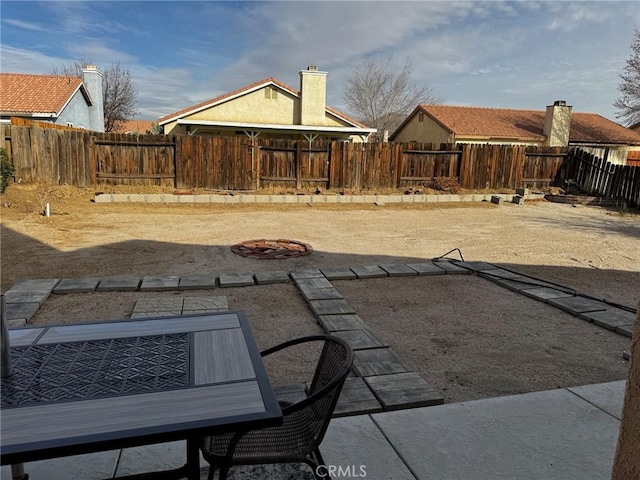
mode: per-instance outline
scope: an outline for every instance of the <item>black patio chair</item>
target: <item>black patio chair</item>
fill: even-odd
[[[263,357],[291,346],[314,342],[324,342],[313,379],[305,399],[295,403],[279,401],[283,416],[283,425],[255,430],[247,430],[205,437],[200,444],[203,456],[210,465],[209,480],[213,479],[216,466],[220,471],[220,480],[226,480],[229,468],[235,465],[273,464],[284,463],[305,463],[312,468],[316,479],[329,478],[325,471],[316,467],[325,463],[318,449],[327,429],[344,383],[350,371],[353,359],[352,350],[346,342],[339,338],[328,335],[319,335],[295,339],[260,352]]]

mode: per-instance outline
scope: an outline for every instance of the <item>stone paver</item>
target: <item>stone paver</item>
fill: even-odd
[[[356,350],[354,353],[354,370],[359,376],[363,377],[408,372],[409,368],[404,363],[395,351],[390,348],[374,348],[376,349]]]
[[[126,276],[111,276],[102,278],[97,288],[97,291],[137,291],[141,281],[140,277]]]
[[[416,271],[418,275],[443,275],[447,272],[442,268],[439,267],[432,262],[424,262],[422,263],[415,263],[407,264],[407,266]]]
[[[11,290],[24,290],[24,289],[32,291],[52,291],[60,280],[58,279],[27,279],[19,281],[12,286]]]
[[[259,272],[255,274],[256,281],[258,285],[274,284],[283,283],[287,283],[290,281],[290,277],[286,271],[268,271],[266,272]]]
[[[6,304],[19,303],[37,303],[41,306],[51,293],[51,290],[45,291],[32,291],[24,289],[25,290],[15,290],[11,289],[4,294]]]
[[[385,265],[379,265],[390,277],[405,276],[412,276],[417,275],[417,272],[406,264],[389,264]]]
[[[291,278],[295,280],[300,279],[323,278],[324,276],[319,269],[314,269],[310,270],[301,270],[291,271],[290,274]]]
[[[559,286],[555,285],[539,280],[522,276],[524,277],[518,278],[498,280],[492,280],[498,284],[517,292],[520,292],[524,290],[538,288],[544,286],[544,287],[555,288],[559,290],[563,290]],[[567,292],[571,289],[566,289]],[[569,293],[572,295],[574,293]]]
[[[361,414],[373,413],[382,411],[382,407],[374,395],[361,377],[348,377],[344,385],[334,412],[334,417]]]
[[[607,309],[607,304],[593,300],[580,296],[573,296],[573,297],[550,299],[548,303],[576,316],[582,313],[598,311],[602,311]]]
[[[434,261],[434,264],[443,269],[446,274],[471,274],[470,270],[460,267],[453,262],[445,261]]]
[[[279,402],[286,402],[290,404],[298,403],[306,398],[305,385],[301,383],[297,384],[279,385],[274,385],[274,391],[276,398]]]
[[[525,280],[528,278],[520,274],[503,269],[497,268],[489,270],[478,271],[478,276],[491,280],[504,279],[518,279]]]
[[[364,329],[338,331],[332,332],[332,334],[346,341],[353,350],[357,350],[371,348],[385,347],[389,345],[379,340],[370,330],[362,328]]]
[[[521,290],[519,293],[532,298],[543,301],[560,298],[566,298],[574,296],[569,293],[559,290],[548,287],[536,287],[534,288]]]
[[[253,275],[248,273],[230,273],[226,274],[220,274],[219,279],[220,288],[233,287],[251,286],[255,284]]]
[[[177,276],[148,276],[144,277],[140,286],[140,291],[156,291],[177,290],[178,288],[180,278]]]
[[[172,442],[136,447],[122,449],[116,472],[116,477],[162,471],[174,469],[181,467],[185,464],[186,454],[186,441]],[[201,468],[208,465],[201,456],[200,461]]]
[[[474,271],[490,271],[496,269],[497,267],[493,265],[486,262],[478,261],[462,261],[455,264],[459,266]]]
[[[179,315],[182,310],[184,301],[183,297],[160,297],[156,298],[139,299],[135,304],[132,313],[136,314],[143,313],[166,312],[176,312],[175,314]]]
[[[33,462],[25,463],[24,470],[32,480],[45,479],[68,479],[101,480],[112,477],[118,461],[119,450],[109,450],[111,451],[100,452],[69,457],[56,458]],[[1,467],[1,472],[0,476],[1,480],[12,480],[11,469],[10,465],[6,465]]]
[[[357,278],[356,274],[347,267],[339,267],[337,268],[321,268],[321,271],[326,278],[330,280],[351,280]]]
[[[319,315],[319,322],[326,332],[334,332],[348,330],[356,330],[365,328],[361,318],[354,314],[346,314],[342,315]]]
[[[175,310],[166,310],[168,311],[144,312],[132,312],[131,317],[133,319],[147,318],[162,317],[172,317],[181,315],[181,313]]]
[[[179,286],[179,290],[192,290],[211,289],[215,288],[217,276],[214,274],[193,274],[189,275],[184,275],[180,277]]]
[[[350,267],[352,271],[356,274],[357,278],[361,279],[368,278],[379,278],[388,276],[387,272],[383,270],[383,269],[376,265],[369,266],[362,266]]]
[[[354,314],[356,313],[355,309],[346,301],[343,299],[333,299],[329,300],[311,300],[308,302],[311,309],[316,316],[325,315],[331,315]]]
[[[392,410],[437,405],[444,403],[444,398],[442,392],[430,385],[415,372],[393,374],[367,377],[364,379],[384,408],[386,410]]]
[[[615,418],[566,390],[562,389],[429,407],[373,414],[372,418],[414,473],[418,479],[462,479],[485,480],[507,479],[530,480],[555,480],[610,479],[620,424]]]
[[[90,277],[83,277],[81,278],[74,278],[62,279],[53,290],[53,293],[58,294],[89,293],[95,291],[100,281],[100,278]]]
[[[24,319],[26,321],[30,320],[36,312],[41,305],[38,303],[7,303],[6,306],[5,313],[7,321],[16,320],[20,320]]]
[[[608,413],[621,420],[625,394],[626,382],[625,380],[611,382],[591,385],[572,387],[566,389]]]
[[[626,336],[632,338],[634,334],[635,325],[625,325],[627,326],[622,326],[616,327],[616,332],[618,333]]]
[[[209,296],[207,297],[185,297],[182,309],[183,314],[212,312],[225,312],[229,311],[227,296]]]
[[[299,289],[307,301],[313,300],[334,299],[342,299],[343,297],[337,289],[332,285],[330,281],[323,277],[324,278],[300,279],[295,280],[296,285]]]
[[[581,318],[594,323],[599,326],[610,330],[615,331],[617,327],[628,325],[633,325],[635,321],[635,314],[621,310],[604,310],[606,311],[590,312],[580,314],[580,318]]]

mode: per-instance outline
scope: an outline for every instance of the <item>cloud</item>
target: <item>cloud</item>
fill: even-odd
[[[22,49],[0,44],[0,57],[3,71],[8,72],[42,74],[52,73],[53,68],[69,61],[62,57],[54,57],[35,51]]]
[[[122,63],[132,63],[136,61],[136,57],[125,52],[121,51],[115,50],[105,45],[103,40],[96,39],[80,43],[72,42],[66,42],[64,45],[65,51],[69,53],[74,59],[89,59],[98,65],[107,65],[119,61]]]
[[[28,30],[35,31],[46,31],[45,27],[37,23],[33,22],[28,22],[15,19],[8,19],[6,18],[1,21],[12,26]]]

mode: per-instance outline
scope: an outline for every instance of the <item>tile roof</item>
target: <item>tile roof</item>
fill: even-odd
[[[152,120],[131,120],[120,125],[113,133],[134,133],[145,134],[152,131],[152,124],[157,122]]]
[[[162,117],[158,121],[160,124],[177,118],[185,114],[207,108],[216,104],[228,98],[234,97],[269,84],[273,84],[288,92],[294,96],[299,97],[300,92],[286,84],[272,77],[255,82],[246,86],[211,99],[199,103]],[[360,128],[368,128],[367,126],[347,115],[329,106],[325,106],[326,110],[332,114]]]
[[[453,106],[421,104],[414,111],[396,131],[394,136],[414,114],[419,111],[424,112],[445,129],[459,137],[495,138],[521,140],[541,141],[545,139],[543,131],[546,111]],[[597,114],[573,112],[571,116],[570,135],[569,142],[582,143],[617,143],[640,144],[640,134],[626,128]]]
[[[61,76],[6,73],[0,73],[0,112],[23,113],[45,113],[58,114],[77,90],[80,88],[90,104],[91,99],[83,85],[81,78]]]

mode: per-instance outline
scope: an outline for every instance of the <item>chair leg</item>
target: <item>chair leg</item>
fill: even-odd
[[[211,465],[210,464],[209,471],[207,479],[209,480],[213,480],[215,472],[215,467]]]
[[[219,480],[226,480],[227,478],[230,467],[226,465],[220,467]]]

